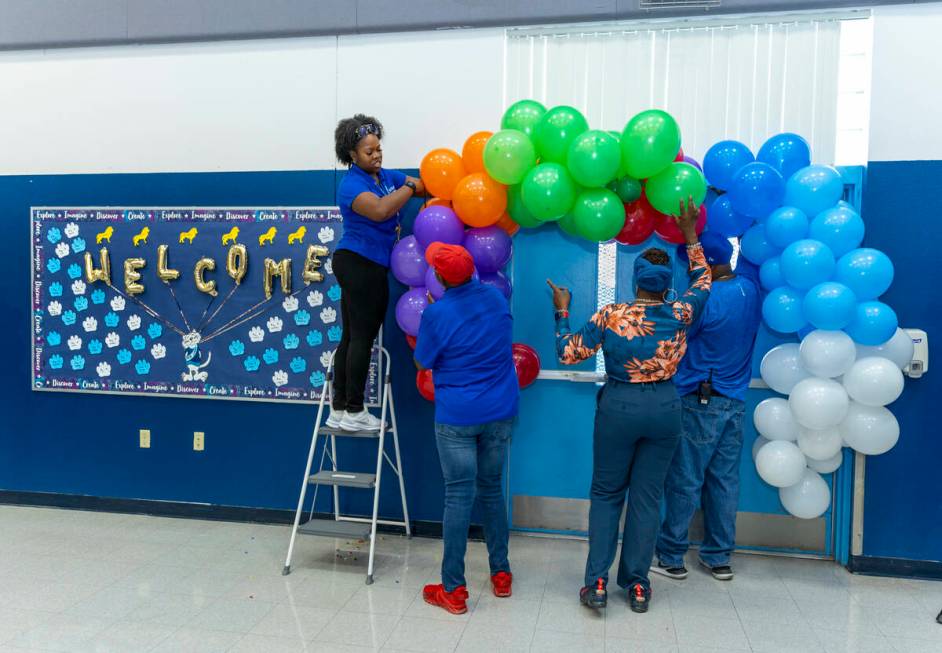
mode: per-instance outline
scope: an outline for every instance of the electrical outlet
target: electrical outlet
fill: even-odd
[[[139,434],[139,444],[140,448],[150,448],[151,434],[149,429],[140,429]]]
[[[198,432],[194,432],[193,447],[194,451],[204,451],[204,432]]]

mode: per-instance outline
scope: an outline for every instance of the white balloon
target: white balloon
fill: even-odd
[[[822,477],[816,471],[806,468],[798,482],[792,486],[780,488],[779,492],[780,500],[787,511],[796,517],[804,519],[810,519],[818,517],[828,510],[831,502],[831,495],[829,487]]]
[[[765,399],[757,405],[754,414],[754,424],[759,434],[770,440],[786,440],[793,441],[798,439],[798,424],[794,419],[786,399],[776,397]]]
[[[761,435],[758,435],[755,440],[752,447],[752,458],[755,463],[757,454],[763,445],[764,445],[771,441]]]
[[[887,408],[868,406],[855,402],[851,402],[846,416],[839,427],[844,443],[860,453],[867,455],[878,455],[889,451],[898,441],[900,432],[898,422],[893,414]]]
[[[840,451],[830,459],[822,461],[811,459],[807,460],[808,467],[821,474],[829,474],[834,472],[841,466],[843,458],[843,451]]]
[[[801,451],[810,459],[821,461],[827,460],[839,453],[843,445],[841,433],[837,427],[817,430],[800,427],[797,443]]]
[[[904,385],[904,379],[899,367],[890,359],[881,357],[871,356],[858,359],[851,368],[844,376],[843,384],[850,398],[859,403],[870,406],[884,406],[894,401],[901,395]]]
[[[792,413],[799,424],[810,429],[824,429],[836,426],[841,423],[847,414],[849,400],[846,392],[842,385],[830,379],[814,378],[808,378],[798,383],[793,389],[788,401]]]
[[[905,368],[912,360],[914,352],[914,346],[911,337],[902,328],[898,328],[891,339],[884,343],[876,346],[857,345],[857,353],[858,359],[870,356],[876,356],[889,359],[901,369]]]
[[[805,369],[801,367],[799,356],[799,345],[795,343],[787,343],[776,347],[767,352],[760,363],[760,373],[762,378],[770,388],[781,394],[789,394],[796,383],[811,376]]]
[[[816,330],[805,336],[800,345],[800,364],[813,375],[825,378],[831,378],[839,376],[847,372],[856,360],[856,348],[852,338],[843,331]]]
[[[761,447],[757,454],[755,464],[760,477],[767,483],[776,487],[787,487],[799,481],[806,466],[806,457],[793,442],[781,440],[772,441]]]

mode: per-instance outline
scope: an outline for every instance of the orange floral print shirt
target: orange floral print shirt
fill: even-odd
[[[597,311],[579,331],[571,334],[568,317],[559,317],[556,324],[556,341],[558,357],[563,364],[576,364],[594,356],[599,349],[603,351],[608,377],[632,383],[664,381],[673,377],[686,351],[687,343],[687,330],[702,310],[709,295],[712,279],[701,245],[688,246],[690,286],[676,302],[659,304],[610,304]]]

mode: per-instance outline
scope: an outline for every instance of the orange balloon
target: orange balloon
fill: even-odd
[[[505,212],[501,217],[496,224],[498,226],[505,231],[508,235],[513,236],[520,230],[520,225],[517,223]]]
[[[425,209],[434,206],[442,206],[446,208],[451,208],[452,206],[451,202],[447,200],[441,198],[433,197],[435,198],[430,198],[425,201],[422,208]]]
[[[468,175],[461,179],[454,189],[453,202],[453,209],[464,223],[471,227],[484,227],[494,225],[505,211],[507,204],[506,187],[494,180],[485,173],[478,172]]]
[[[457,152],[446,148],[440,148],[431,151],[424,157],[420,165],[420,176],[428,192],[433,195],[446,200],[451,200],[456,185],[467,173]]]
[[[471,135],[464,144],[462,151],[462,161],[467,173],[481,172],[485,172],[485,168],[483,160],[483,151],[488,139],[492,136],[492,132],[488,131],[480,131]]]

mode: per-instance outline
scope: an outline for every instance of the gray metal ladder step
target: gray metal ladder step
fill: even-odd
[[[308,480],[309,484],[316,484],[331,485],[343,487],[361,488],[367,489],[375,487],[375,474],[367,473],[326,470],[323,470],[309,476]]]
[[[311,535],[343,538],[369,540],[371,532],[371,524],[367,523],[347,521],[342,521],[326,518],[314,518],[298,526],[297,532],[302,534]]]
[[[379,431],[357,431],[353,432],[344,430],[340,428],[334,428],[324,425],[319,430],[320,433],[333,436],[342,437],[367,438],[378,439],[379,435]],[[387,424],[387,432],[389,428]]]

